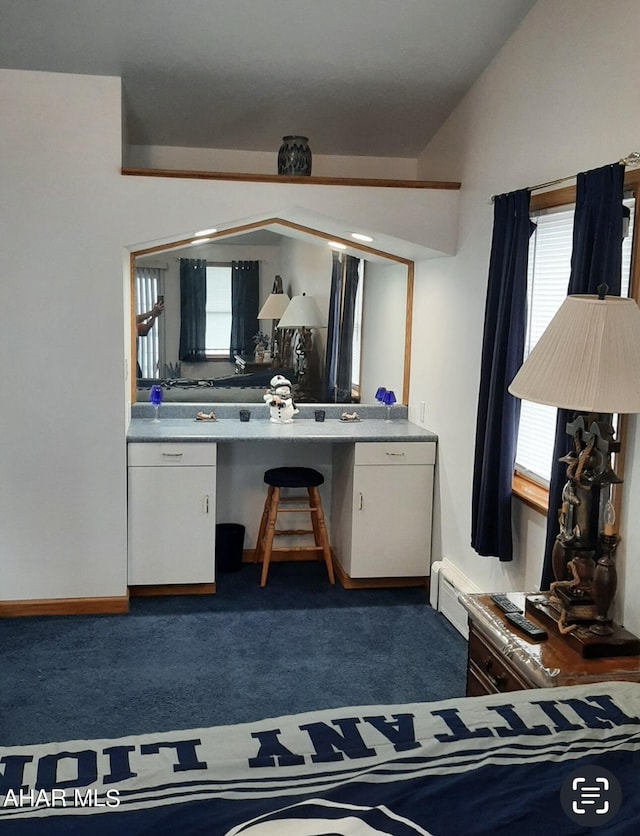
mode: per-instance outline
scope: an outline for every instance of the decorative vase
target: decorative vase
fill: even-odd
[[[291,135],[293,136],[284,136],[278,154],[278,174],[292,176],[311,176],[312,156],[307,137]]]

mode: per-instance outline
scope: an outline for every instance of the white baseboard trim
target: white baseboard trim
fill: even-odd
[[[443,614],[464,637],[468,638],[467,614],[458,597],[460,593],[467,594],[476,593],[480,591],[477,586],[448,559],[444,557],[442,561],[435,562],[431,568],[430,601],[432,607]]]

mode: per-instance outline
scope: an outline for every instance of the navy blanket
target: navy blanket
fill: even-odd
[[[430,834],[437,836],[477,834],[636,834],[640,826],[640,684],[615,682],[407,705],[352,707],[270,719],[234,726],[167,732],[107,740],[78,741],[0,748],[0,833],[23,835],[86,834],[249,836],[360,836]]]

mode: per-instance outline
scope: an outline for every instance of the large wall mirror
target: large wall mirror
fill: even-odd
[[[237,289],[251,285],[253,311],[262,309],[270,294],[279,287],[292,299],[303,295],[312,299],[319,316],[319,325],[310,329],[311,341],[304,353],[305,400],[321,402],[349,402],[326,387],[327,344],[335,330],[336,309],[341,311],[346,302],[335,294],[344,294],[345,273],[356,268],[358,292],[354,325],[340,338],[351,341],[353,378],[352,403],[373,403],[378,386],[395,390],[399,403],[407,403],[408,395],[411,312],[414,270],[412,261],[352,240],[331,237],[323,231],[280,219],[271,219],[223,230],[131,252],[132,352],[137,370],[131,398],[146,402],[152,383],[162,382],[166,401],[214,403],[260,401],[270,378],[280,368],[293,375],[300,371],[300,330],[277,329],[278,320],[252,318],[243,325],[246,335],[243,351],[231,349],[230,330],[236,327]],[[186,320],[195,292],[187,275],[193,264],[206,272],[207,299],[196,304],[205,306],[206,348],[190,354],[185,345],[185,335],[191,326]],[[333,307],[334,329],[328,328]],[[339,274],[340,287],[336,291],[336,270]]]

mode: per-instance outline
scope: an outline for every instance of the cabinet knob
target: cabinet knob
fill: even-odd
[[[178,458],[182,457],[183,453],[181,452],[164,452],[163,450],[162,455],[163,457],[174,458]]]
[[[359,510],[363,510],[363,494],[361,491],[359,494]]]

